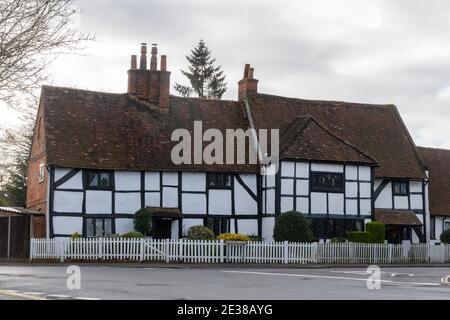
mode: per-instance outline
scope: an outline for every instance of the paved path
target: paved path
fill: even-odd
[[[450,284],[444,284],[445,280],[450,274],[450,267],[406,267],[396,268],[390,267],[382,268],[381,289],[372,291],[367,288],[367,275],[365,267],[342,268],[338,267],[314,269],[310,268],[238,268],[217,266],[213,268],[175,267],[156,268],[148,267],[81,265],[81,290],[68,290],[66,286],[66,265],[39,266],[33,265],[2,265],[0,269],[0,299],[50,299],[54,300],[67,299],[234,299],[408,299],[450,299]]]

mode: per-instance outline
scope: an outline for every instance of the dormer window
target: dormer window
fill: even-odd
[[[409,191],[408,184],[408,182],[404,181],[394,181],[393,184],[393,194],[397,196],[407,196]]]
[[[85,181],[85,185],[86,189],[90,189],[107,190],[113,189],[113,174],[111,171],[89,170],[85,172],[84,177]]]

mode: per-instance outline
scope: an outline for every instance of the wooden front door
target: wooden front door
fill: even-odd
[[[171,237],[171,229],[172,221],[174,220],[169,219],[155,218],[153,222],[153,235],[152,233],[153,238],[158,239],[170,239]]]

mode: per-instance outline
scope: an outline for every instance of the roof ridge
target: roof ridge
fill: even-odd
[[[47,85],[43,85],[41,86],[42,90],[48,89],[53,90],[51,89],[68,90],[82,92],[100,94],[104,94],[121,96],[128,95],[127,93],[120,93],[101,91],[93,91],[95,90],[77,88],[61,86]]]
[[[436,150],[448,152],[450,152],[450,149],[445,148],[431,147],[427,146],[429,147],[421,146],[416,146],[416,148],[421,149]]]

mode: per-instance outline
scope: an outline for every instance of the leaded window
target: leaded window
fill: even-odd
[[[207,181],[208,187],[213,188],[230,188],[231,186],[231,178],[230,174],[224,173],[209,173],[207,176]]]
[[[339,193],[343,192],[343,174],[339,173],[312,172],[311,177],[311,192],[328,192]]]
[[[109,235],[112,234],[112,220],[109,218],[87,218],[86,221],[86,236],[89,237],[104,237]]]
[[[108,171],[88,170],[90,171],[85,171],[85,179],[86,183],[85,184],[87,189],[104,189],[108,190],[113,188],[113,176],[112,172]]]
[[[394,181],[393,184],[393,194],[399,196],[407,196],[408,194],[408,183],[405,181]]]
[[[206,218],[205,221],[205,226],[209,228],[213,231],[214,235],[217,236],[224,233],[228,233],[230,229],[229,226],[229,221],[231,221],[227,218]]]

